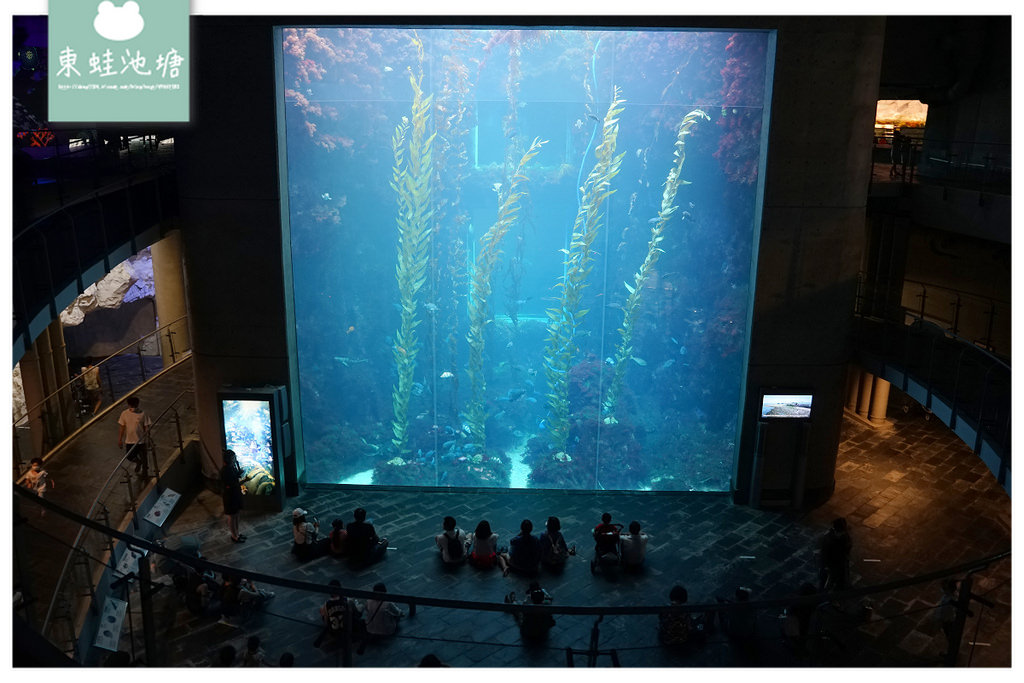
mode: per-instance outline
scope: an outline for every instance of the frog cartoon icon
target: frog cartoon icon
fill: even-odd
[[[142,32],[145,23],[140,11],[139,4],[133,0],[129,0],[120,7],[115,6],[113,2],[105,0],[98,5],[97,14],[93,22],[93,27],[100,36],[108,40],[117,41],[126,41],[136,37]]]

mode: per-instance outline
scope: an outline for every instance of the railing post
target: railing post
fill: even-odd
[[[147,555],[139,558],[138,564],[139,592],[143,626],[144,644],[146,656],[146,666],[151,667],[160,666],[160,656],[157,650],[151,597],[153,593],[150,568],[150,559]]]
[[[961,646],[964,627],[969,610],[969,606],[971,598],[972,578],[971,574],[967,574],[960,582],[956,606],[956,616],[949,640],[945,661],[945,666],[955,668]]]
[[[989,318],[986,332],[986,336],[984,341],[986,349],[991,352],[995,352],[992,345],[992,335],[994,323],[994,319],[996,315],[995,302],[992,300],[988,314],[988,318]]]
[[[344,629],[342,653],[342,666],[348,668],[352,667],[352,632],[353,624],[351,599],[346,597],[344,610]]]
[[[959,317],[962,304],[961,297],[959,292],[955,292],[956,300],[954,304],[954,311],[952,323],[952,331],[955,336],[959,333]]]
[[[919,315],[923,320],[925,316],[925,307],[927,296],[927,287],[922,284],[921,287],[922,291],[919,297],[921,301],[920,310]]]
[[[146,380],[146,375],[144,362],[143,355],[142,344],[140,340],[136,347],[139,361],[141,377],[143,382]]]
[[[173,336],[174,332],[168,328],[167,335],[169,347],[169,352],[171,359],[172,365],[176,360],[176,356],[173,341]]]

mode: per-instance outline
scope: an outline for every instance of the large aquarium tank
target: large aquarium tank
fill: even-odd
[[[731,488],[745,375],[774,40],[770,31],[486,27],[304,26],[279,28],[279,134],[296,361],[301,442],[307,482],[362,485],[652,491],[725,491]]]

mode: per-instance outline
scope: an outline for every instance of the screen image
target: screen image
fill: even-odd
[[[275,489],[277,483],[274,477],[272,428],[270,404],[269,400],[247,400],[221,399],[226,449],[233,450],[243,471],[243,478],[250,478],[244,485],[247,493],[258,495],[270,495]]]
[[[358,485],[650,491],[726,491],[730,485],[736,455],[752,296],[774,39],[769,31],[473,27],[364,27],[280,26],[279,134],[292,307],[301,443],[307,482]]]
[[[807,419],[811,416],[812,394],[763,394],[760,413],[762,418],[790,418]]]

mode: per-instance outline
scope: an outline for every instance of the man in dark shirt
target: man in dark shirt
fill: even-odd
[[[511,568],[519,572],[530,575],[534,574],[538,571],[541,553],[540,540],[531,533],[533,528],[532,522],[527,519],[522,521],[520,534],[511,539],[509,553],[501,553],[503,572],[506,576]]]
[[[346,528],[349,560],[354,564],[359,565],[371,564],[383,558],[386,551],[387,539],[381,539],[377,536],[374,526],[366,521],[366,510],[358,507],[354,512],[354,521],[348,524]]]

